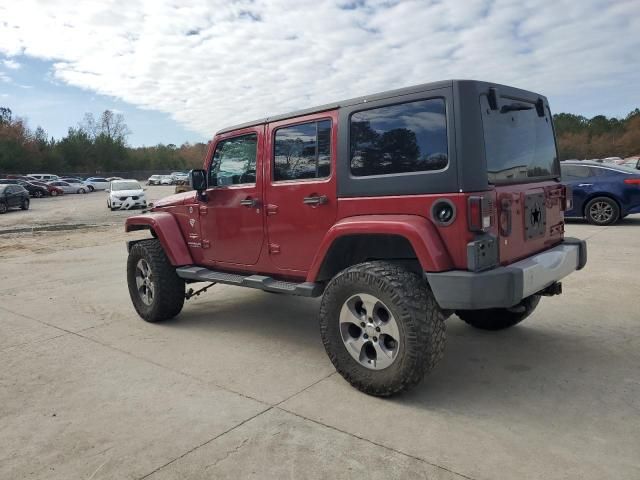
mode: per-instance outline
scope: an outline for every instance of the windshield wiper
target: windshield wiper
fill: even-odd
[[[513,111],[519,111],[530,110],[534,107],[519,103],[512,103],[507,105],[503,105],[500,109],[500,113],[505,113]]]

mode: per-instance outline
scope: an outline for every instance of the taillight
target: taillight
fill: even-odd
[[[626,184],[631,184],[640,185],[640,178],[635,178],[633,179],[625,179],[624,182]]]
[[[481,196],[470,196],[468,199],[468,226],[470,231],[477,232],[485,232],[491,227],[491,210],[489,200],[487,197]]]
[[[564,193],[561,206],[563,211],[569,211],[573,209],[573,193],[572,189],[568,186],[564,186]]]

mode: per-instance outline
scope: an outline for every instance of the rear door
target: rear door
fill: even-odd
[[[308,269],[325,234],[334,223],[337,213],[335,164],[337,112],[333,111],[268,124],[267,134],[265,195],[266,201],[265,206],[269,254],[274,265],[285,273],[304,274]]]
[[[205,200],[200,200],[199,211],[204,262],[211,265],[218,264],[228,264],[244,266],[251,266],[257,263],[261,250],[264,238],[263,186],[262,182],[261,159],[263,150],[264,124],[236,131],[218,138],[208,167],[208,188]]]

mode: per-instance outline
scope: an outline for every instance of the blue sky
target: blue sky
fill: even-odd
[[[128,140],[133,145],[154,145],[158,143],[173,143],[179,145],[187,141],[191,142],[206,141],[205,136],[189,130],[166,113],[149,109],[142,109],[113,97],[98,94],[90,90],[68,85],[54,78],[52,74],[52,62],[23,56],[18,56],[11,59],[0,57],[0,70],[3,74],[4,81],[0,81],[0,106],[9,107],[15,115],[27,120],[29,126],[34,129],[38,126],[42,126],[50,137],[58,139],[66,135],[69,127],[75,127],[88,111],[97,116],[107,109],[123,114],[126,122],[132,132]],[[4,61],[8,61],[13,68],[6,67]]]
[[[261,117],[404,86],[452,78],[470,78],[508,84],[547,95],[553,111],[592,115],[622,116],[640,105],[640,8],[637,0],[355,0],[102,0],[98,2],[72,2],[68,0],[25,0],[0,4],[0,103],[27,118],[32,128],[40,124],[49,134],[59,138],[88,111],[97,114],[107,108],[122,112],[133,133],[128,140],[133,145],[206,140],[222,127]]]

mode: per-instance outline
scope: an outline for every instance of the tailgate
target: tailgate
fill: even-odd
[[[554,181],[547,181],[535,183],[495,186],[494,199],[497,216],[497,233],[499,240],[499,258],[500,264],[505,265],[519,260],[551,247],[562,241],[564,230],[563,205],[566,190],[564,186]]]

